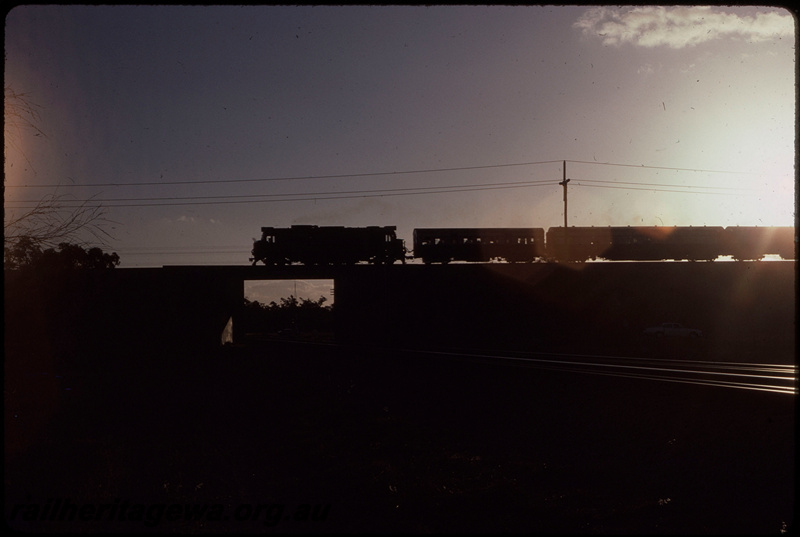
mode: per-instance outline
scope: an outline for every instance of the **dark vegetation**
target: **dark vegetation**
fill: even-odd
[[[288,516],[305,504],[318,509],[319,520],[283,518],[268,526],[264,520],[163,519],[154,527],[130,520],[73,521],[14,519],[13,529],[35,532],[278,533],[500,532],[590,534],[771,534],[792,530],[794,507],[794,396],[473,363],[365,345],[365,335],[388,327],[441,344],[440,332],[473,336],[475,342],[524,340],[532,327],[560,328],[562,319],[574,321],[557,333],[539,329],[528,341],[549,337],[558,351],[607,354],[625,347],[595,331],[648,310],[655,321],[685,314],[691,322],[717,318],[726,334],[762,335],[746,356],[749,361],[786,361],[788,341],[790,279],[769,265],[741,271],[749,278],[735,294],[729,269],[713,267],[717,279],[692,279],[696,285],[675,293],[681,281],[665,266],[660,291],[630,267],[621,274],[592,276],[544,271],[541,284],[475,278],[479,271],[441,270],[446,285],[436,286],[430,271],[420,273],[387,295],[357,293],[359,289],[381,289],[382,272],[376,272],[372,288],[361,272],[336,292],[354,301],[347,346],[314,345],[296,338],[255,338],[233,346],[198,347],[197,316],[177,336],[159,327],[179,325],[176,313],[198,310],[213,292],[198,280],[186,284],[188,304],[174,304],[162,296],[168,286],[146,271],[138,275],[128,295],[113,295],[107,275],[126,276],[122,270],[59,269],[6,272],[5,402],[5,513],[7,522],[14,506],[64,498],[78,504],[140,503],[146,505],[222,505],[227,516],[240,505],[284,505]],[[246,303],[255,334],[297,326],[302,333],[326,329],[335,311],[322,301],[289,298],[273,304]],[[660,351],[676,358],[709,354],[723,337],[715,336],[700,350],[677,345]],[[633,287],[667,299],[641,305],[624,291]],[[740,360],[738,339],[715,359]],[[408,291],[425,285],[426,293],[415,297]]]
[[[272,301],[268,304],[263,304],[257,301],[251,301],[245,298],[243,310],[236,320],[236,326],[245,339],[285,336],[300,337],[307,339],[331,338],[333,330],[333,306],[325,305],[327,299],[323,296],[316,300],[308,298],[298,298],[291,295],[287,298],[281,298],[279,303]]]
[[[66,242],[59,243],[57,249],[53,247],[42,249],[40,242],[31,237],[25,236],[4,246],[4,269],[24,271],[29,273],[50,274],[66,270],[101,269],[110,269],[119,265],[120,259],[116,253],[105,253],[100,247],[91,247],[87,249],[79,245]]]
[[[59,410],[64,394],[59,379],[70,378],[86,382],[91,376],[86,371],[97,371],[97,365],[102,361],[110,363],[121,350],[109,340],[96,334],[111,311],[126,307],[120,304],[111,305],[104,299],[102,286],[93,285],[93,280],[120,264],[116,253],[108,254],[97,248],[86,249],[75,244],[63,243],[57,249],[49,248],[42,250],[38,242],[22,239],[5,248],[4,294],[4,401],[7,453],[21,446],[22,438],[15,426],[24,421],[24,430],[38,430]],[[95,385],[103,383],[98,379],[92,379]]]
[[[108,254],[95,247],[87,250],[76,244],[62,243],[57,248],[43,249],[35,242],[23,238],[5,249],[4,292],[4,315],[6,368],[23,367],[37,369],[47,365],[61,367],[74,358],[75,353],[88,353],[91,349],[82,344],[96,340],[92,333],[95,321],[106,313],[102,286],[91,285],[95,278],[117,266],[120,262],[117,253]],[[37,360],[48,360],[48,364],[36,363]]]
[[[589,534],[773,534],[791,528],[793,507],[793,401],[787,396],[475,364],[425,358],[373,348],[334,348],[275,341],[192,358],[191,366],[165,363],[142,376],[127,370],[122,378],[105,377],[110,386],[103,392],[69,383],[74,379],[50,380],[73,391],[55,393],[54,411],[31,429],[30,407],[20,409],[7,430],[25,445],[6,452],[6,510],[16,504],[66,497],[75,503],[199,504],[223,506],[227,516],[239,505],[279,504],[290,514],[301,504],[330,509],[322,520],[280,520],[273,526],[263,520],[162,520],[154,527],[131,521],[58,522],[17,520],[14,527],[31,531],[233,533],[401,533],[498,532]]]

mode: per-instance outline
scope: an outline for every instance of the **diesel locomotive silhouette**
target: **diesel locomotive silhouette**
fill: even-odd
[[[288,228],[262,227],[261,239],[254,241],[251,260],[253,264],[278,265],[300,264],[309,265],[352,264],[362,263],[389,264],[418,258],[425,263],[473,262],[580,262],[599,259],[614,261],[674,260],[711,261],[720,256],[731,256],[736,260],[758,260],[767,255],[776,255],[785,260],[794,260],[796,253],[795,227],[643,226],[609,227],[499,228],[423,228],[413,230],[413,248],[409,253],[403,239],[396,237],[396,226],[343,227],[339,226],[294,225]]]
[[[287,228],[261,227],[262,235],[261,239],[254,242],[251,261],[255,264],[260,261],[267,265],[282,265],[296,263],[308,265],[323,264],[355,264],[361,262],[376,264],[391,264],[398,260],[405,261],[406,251],[403,240],[396,237],[396,230],[395,226],[353,228],[334,226],[296,225]]]

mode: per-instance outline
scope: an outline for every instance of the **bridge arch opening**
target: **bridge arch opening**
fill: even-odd
[[[260,279],[256,280],[244,280],[244,306],[238,322],[237,332],[240,336],[239,341],[251,342],[277,340],[296,340],[318,342],[325,342],[334,340],[334,279]]]

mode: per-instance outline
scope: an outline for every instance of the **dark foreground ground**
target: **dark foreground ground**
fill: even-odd
[[[794,501],[795,396],[659,382],[423,359],[372,349],[340,351],[289,345],[259,345],[169,365],[163,356],[142,356],[121,367],[101,366],[71,378],[27,378],[7,387],[5,484],[6,522],[15,530],[57,532],[331,532],[498,532],[628,534],[776,534],[793,530]],[[38,387],[54,396],[50,402],[31,403],[20,392]],[[208,508],[205,514],[186,516],[185,507]]]

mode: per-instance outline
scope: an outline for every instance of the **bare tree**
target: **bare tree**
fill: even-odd
[[[33,167],[31,162],[18,146],[17,141],[22,131],[27,130],[33,131],[36,136],[47,136],[37,125],[40,119],[39,106],[33,102],[27,93],[18,93],[7,84],[4,88],[4,154],[9,148],[18,150],[29,165]]]
[[[31,207],[18,212],[4,208],[4,253],[12,249],[21,241],[39,248],[52,247],[65,242],[88,246],[90,242],[98,242],[103,245],[107,245],[107,239],[111,238],[104,228],[110,221],[105,218],[105,209],[100,205],[92,203],[91,199],[76,205],[70,205],[68,197],[55,192],[44,196]],[[31,167],[34,166],[18,145],[18,140],[23,131],[33,131],[36,136],[47,136],[37,125],[40,119],[39,106],[33,102],[28,94],[17,92],[7,85],[4,89],[4,156],[11,149],[19,151]]]
[[[41,248],[52,247],[64,242],[68,242],[85,246],[95,241],[105,246],[110,236],[102,227],[110,221],[104,217],[105,211],[102,206],[83,202],[77,206],[66,205],[67,197],[55,194],[49,194],[40,199],[33,207],[17,214],[7,212],[4,219],[4,247],[9,247],[23,238],[27,239],[33,244]]]

